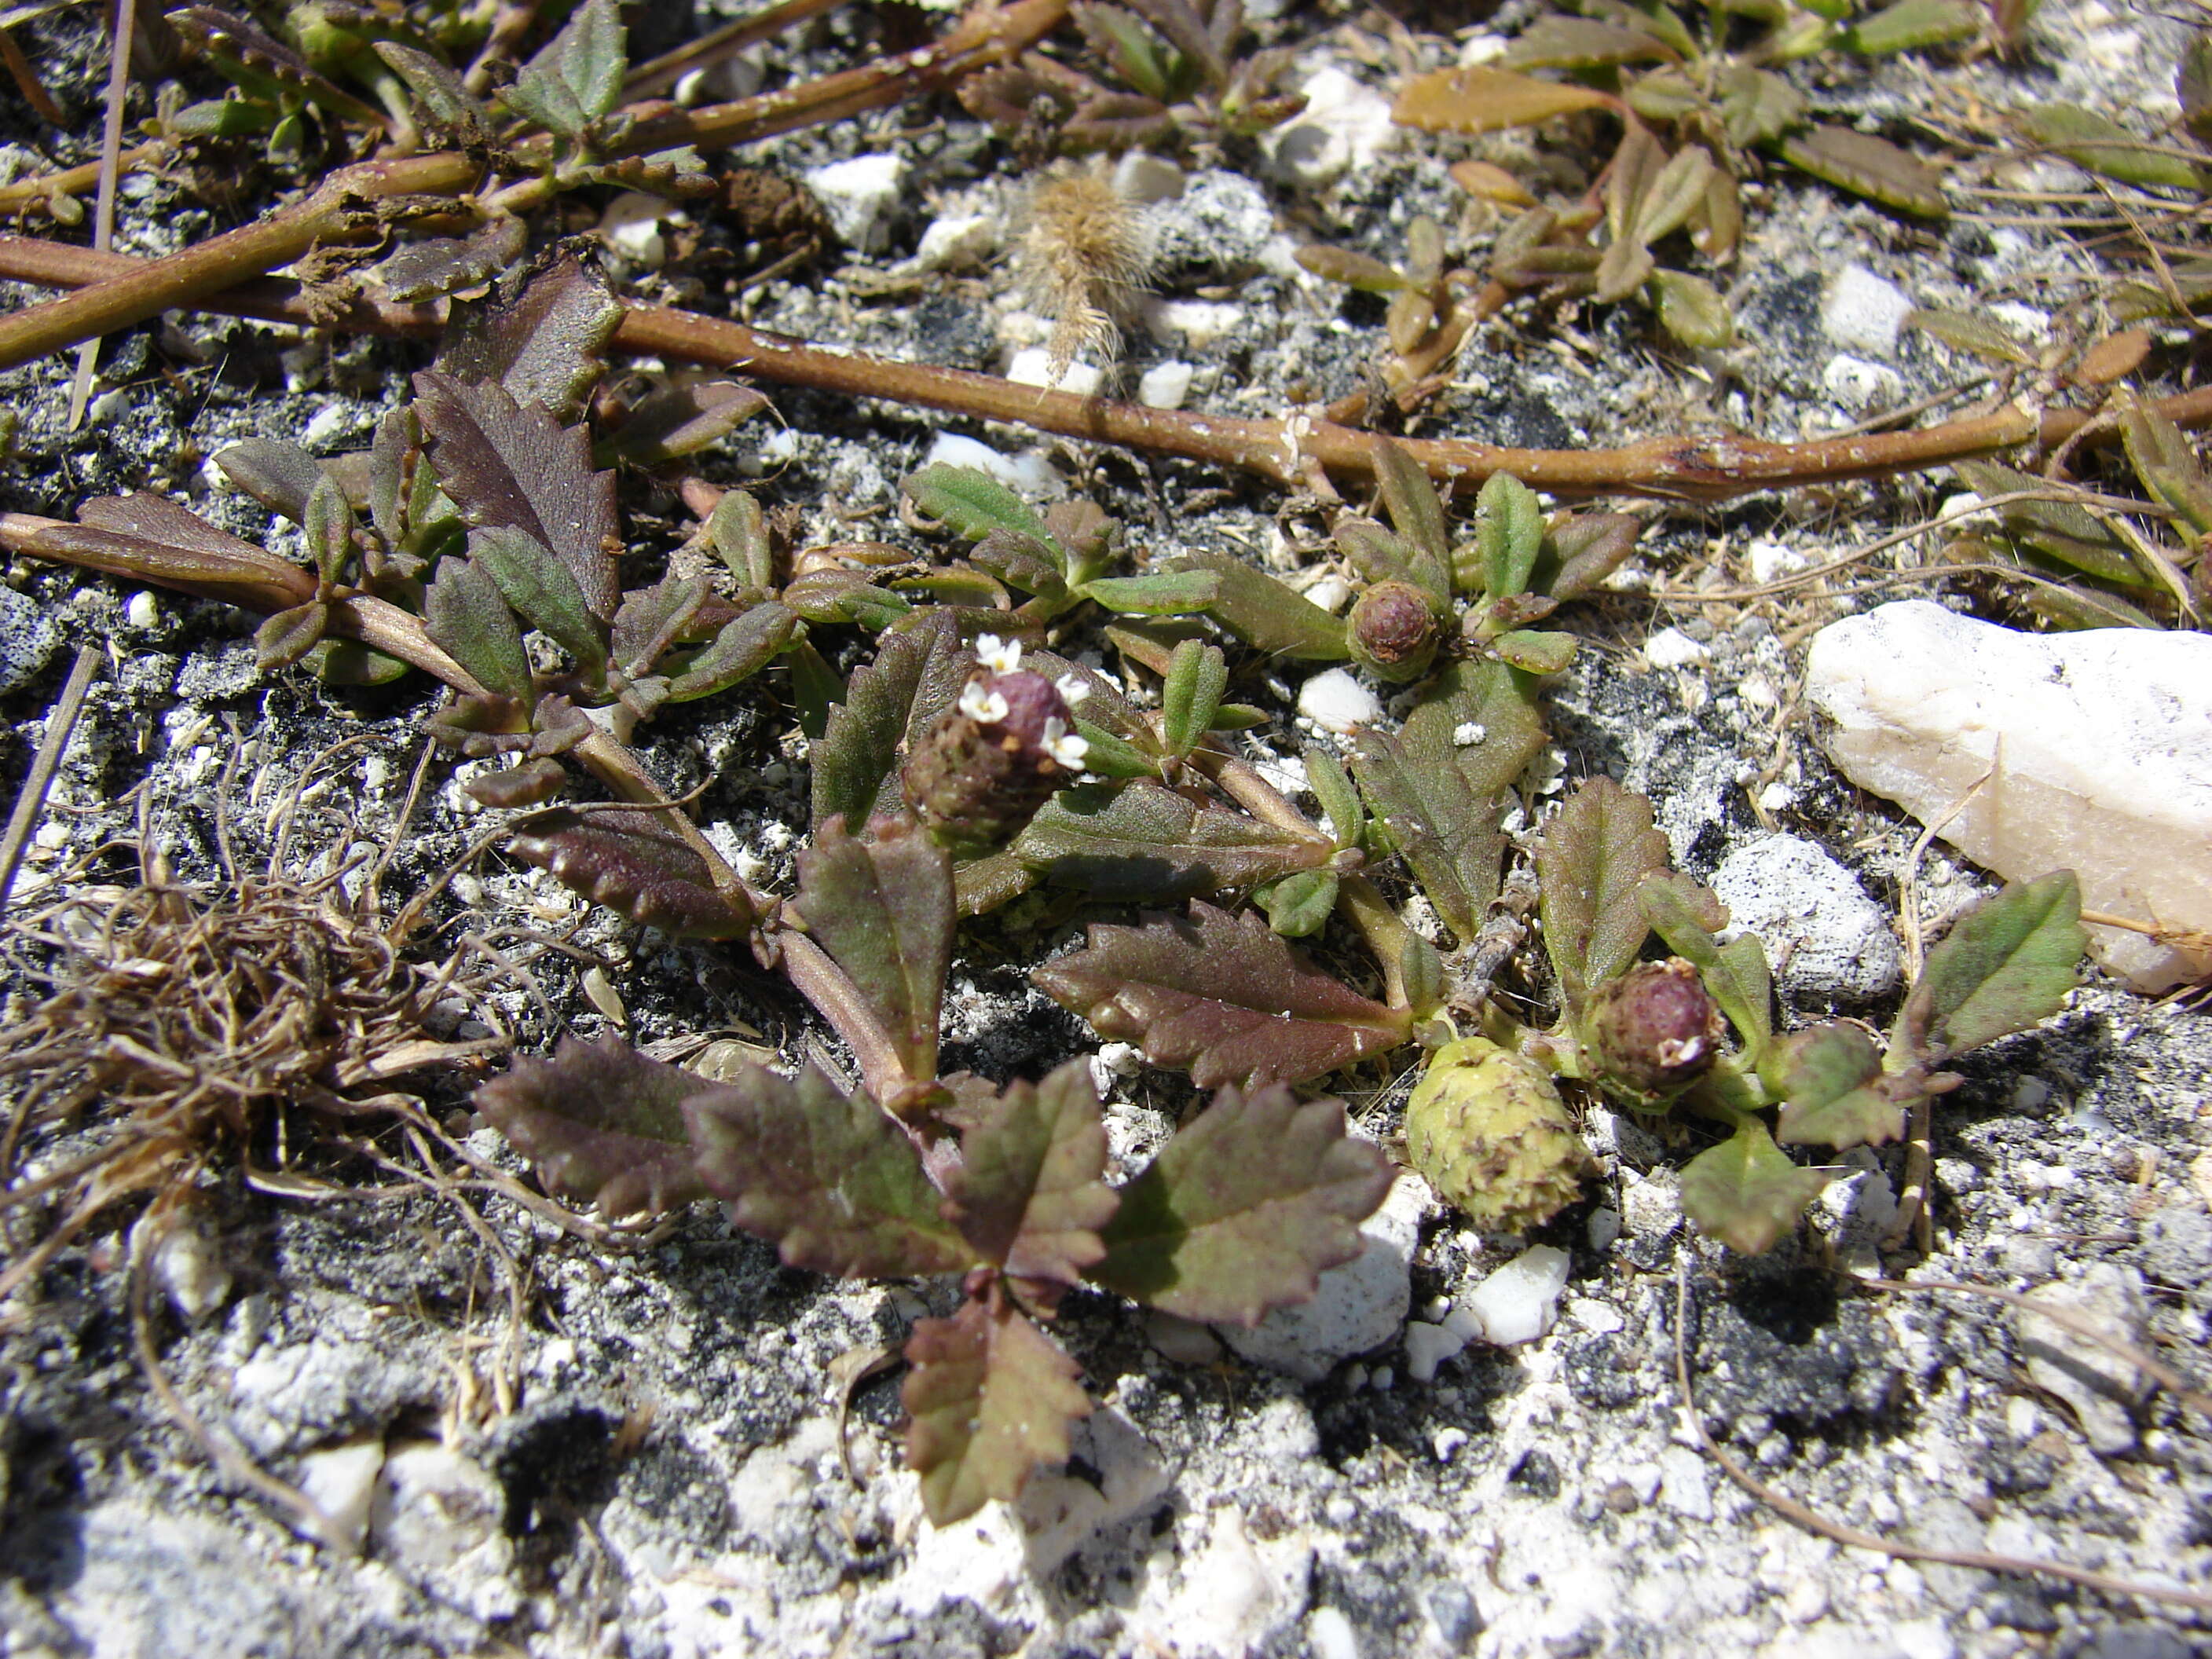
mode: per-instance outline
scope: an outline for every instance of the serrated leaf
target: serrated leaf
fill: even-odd
[[[510,849],[519,860],[549,871],[568,887],[632,920],[678,937],[738,938],[750,930],[755,921],[749,901],[715,887],[713,872],[700,854],[672,827],[668,814],[640,809],[599,807],[586,812],[563,808],[535,815],[515,826]]]
[[[1507,796],[1478,796],[1454,757],[1442,764],[1423,763],[1408,754],[1402,740],[1372,732],[1361,733],[1352,764],[1361,789],[1437,913],[1462,943],[1473,940],[1497,891],[1506,841],[1501,826]]]
[[[523,408],[542,408],[559,422],[575,419],[587,394],[605,370],[604,352],[621,322],[624,311],[597,276],[589,272],[572,256],[563,254],[518,287],[479,304],[456,304],[438,353],[435,369],[462,383],[496,382]]]
[[[1094,1281],[1141,1303],[1191,1319],[1255,1325],[1273,1309],[1310,1299],[1322,1272],[1353,1259],[1363,1247],[1358,1224],[1382,1203],[1394,1179],[1390,1164],[1376,1146],[1346,1138],[1342,1104],[1330,1098],[1301,1103],[1279,1084],[1246,1093],[1224,1087],[1207,1109],[1178,1131],[1144,1173],[1121,1189],[1121,1205],[1103,1233],[1109,1253],[1089,1274]]]
[[[1334,870],[1323,868],[1295,873],[1262,890],[1255,896],[1267,914],[1272,931],[1285,938],[1307,938],[1321,931],[1331,914],[1339,891],[1339,877]]]
[[[1394,123],[1426,131],[1476,134],[1538,124],[1553,117],[1607,106],[1613,101],[1604,94],[1583,87],[1544,80],[1501,69],[1479,66],[1434,71],[1413,77],[1401,89],[1391,112]]]
[[[605,629],[589,609],[587,598],[552,551],[525,531],[498,526],[472,530],[469,538],[470,562],[483,569],[515,612],[568,653],[588,684],[603,684],[608,661]]]
[[[1778,1139],[1785,1144],[1814,1144],[1840,1148],[1862,1145],[1878,1146],[1899,1138],[1904,1131],[1905,1100],[1887,1087],[1880,1049],[1861,1030],[1842,1024],[1826,1024],[1785,1038],[1767,1067],[1784,1101],[1778,1124]]]
[[[1500,660],[1462,659],[1450,663],[1431,680],[1400,732],[1399,741],[1413,765],[1431,771],[1455,765],[1477,798],[1488,798],[1510,789],[1545,744],[1546,738],[1536,708],[1534,679]]]
[[[534,64],[523,66],[514,82],[501,91],[501,100],[512,113],[550,133],[572,141],[582,136],[590,120],[574,92],[556,71]]]
[[[615,559],[619,551],[614,472],[592,469],[589,434],[583,426],[563,427],[542,407],[524,408],[504,387],[489,384],[469,385],[434,369],[416,375],[416,409],[423,428],[430,460],[447,493],[471,526],[519,532],[555,553],[594,617],[611,623],[621,599]]]
[[[1902,149],[1879,137],[1832,125],[1816,125],[1785,134],[1773,146],[1784,161],[1825,182],[1900,210],[1925,217],[1946,217],[1949,205],[1938,175]]]
[[[1981,900],[1966,910],[1928,957],[1925,969],[1898,1019],[1892,1048],[1913,1060],[1960,1054],[2033,1025],[2058,1011],[2078,981],[2078,963],[2086,947],[2077,879],[2072,871],[2060,871]]]
[[[501,214],[465,236],[429,238],[402,245],[373,269],[388,299],[408,304],[435,299],[483,283],[514,262],[527,247],[527,228],[519,217]]]
[[[1516,36],[1498,60],[1501,64],[1516,70],[1537,68],[1595,69],[1626,63],[1662,59],[1674,56],[1674,49],[1647,30],[1631,24],[1547,13]]]
[[[1905,315],[1905,325],[1929,333],[1948,346],[1995,362],[2026,366],[2033,364],[2036,354],[2007,327],[1991,317],[1941,309],[1916,307]]]
[[[2025,545],[2054,560],[2104,580],[2135,586],[2151,586],[2136,564],[2131,548],[2121,536],[2085,506],[2065,499],[2027,499],[2004,501],[1994,508],[2008,532]],[[2057,488],[2051,481],[1993,462],[1968,460],[1954,464],[1956,471],[1984,499],[2029,491],[2049,498]]]
[[[1828,1186],[1828,1175],[1792,1164],[1757,1120],[1745,1120],[1730,1139],[1700,1154],[1682,1169],[1679,1191],[1684,1213],[1705,1233],[1745,1254],[1762,1254],[1794,1228],[1803,1210]]]
[[[155,581],[263,613],[306,603],[315,595],[315,582],[304,570],[213,526],[163,495],[141,491],[125,496],[88,498],[76,508],[81,525],[52,524],[33,532],[25,550],[139,581]]]
[[[1920,50],[1930,46],[1973,39],[1978,34],[1987,15],[1984,9],[1966,0],[1902,0],[1856,22],[1843,33],[1838,42],[1845,50],[1863,55],[1879,55]]]
[[[787,650],[799,635],[800,624],[796,614],[778,601],[768,600],[754,605],[723,626],[708,645],[685,659],[668,684],[670,702],[690,701],[726,690],[758,672]]]
[[[1808,100],[1794,86],[1776,74],[1747,64],[1735,63],[1723,70],[1718,82],[1723,123],[1729,143],[1742,148],[1772,141],[1802,119]]]
[[[939,463],[928,466],[904,481],[901,490],[921,511],[964,539],[977,542],[998,529],[1012,532],[1057,550],[1044,520],[1017,494],[978,469]]]
[[[1719,349],[1735,343],[1733,319],[1725,299],[1712,284],[1696,276],[1674,270],[1658,270],[1650,278],[1649,285],[1656,314],[1662,327],[1679,343],[1699,349]]]
[[[960,1161],[946,1180],[947,1216],[981,1259],[1018,1278],[1073,1285],[1106,1251],[1098,1232],[1118,1207],[1115,1192],[1103,1182],[1108,1143],[1087,1060],[1079,1059],[1060,1066],[1036,1086],[1022,1081],[1009,1085],[960,1136]]]
[[[1565,604],[1595,589],[1632,556],[1645,521],[1635,514],[1615,513],[1578,513],[1551,526],[1533,583],[1533,589]]]
[[[750,1064],[718,1086],[695,1090],[681,1107],[696,1157],[699,1178],[710,1194],[726,1201],[732,1224],[775,1243],[787,1266],[847,1277],[916,1276],[960,1270],[976,1264],[975,1254],[941,1213],[943,1196],[927,1177],[919,1152],[905,1131],[864,1093],[847,1097],[811,1065],[793,1083]]]
[[[570,20],[533,63],[550,61],[590,118],[602,118],[615,107],[627,69],[624,33],[614,0],[587,0],[571,15]]]
[[[971,1299],[952,1320],[918,1320],[904,1351],[913,1369],[902,1387],[902,1400],[909,1415],[906,1457],[919,1475],[925,1511],[940,1527],[967,1518],[992,1499],[1012,1501],[1036,1466],[1065,1462],[1070,1451],[1069,1424],[1092,1410],[1073,1362],[1028,1318],[1008,1305],[992,1308]]]
[[[1492,600],[1513,597],[1525,591],[1542,548],[1545,526],[1540,505],[1534,492],[1509,474],[1501,472],[1486,480],[1477,497],[1472,562],[1460,569],[1460,586]]]
[[[1667,869],[1670,857],[1666,836],[1653,828],[1650,802],[1601,775],[1585,780],[1571,793],[1548,823],[1537,856],[1541,918],[1547,947],[1571,1016],[1598,986],[1624,972],[1634,961],[1650,928],[1638,893],[1645,875]]]
[[[1181,569],[1212,576],[1215,590],[1206,611],[1238,638],[1267,654],[1299,660],[1340,661],[1348,656],[1344,623],[1279,581],[1225,554],[1199,549],[1183,556]]]
[[[1260,884],[1327,863],[1335,851],[1331,842],[1265,823],[1208,802],[1200,803],[1154,781],[1137,779],[1118,787],[1085,786],[1060,791],[1039,811],[1008,849],[1017,860],[1055,885],[1079,889],[1103,902],[1159,902],[1206,893],[1248,891]]]
[[[2016,118],[2025,135],[2033,142],[2055,151],[2089,172],[2124,183],[2193,191],[2201,190],[2206,173],[2201,163],[2146,141],[2109,118],[2068,103],[2038,103],[2021,112]]]
[[[465,146],[487,141],[489,111],[467,90],[462,77],[443,61],[413,46],[388,40],[370,43],[377,56],[399,76],[417,107],[429,125],[442,130]]]
[[[850,823],[900,810],[896,769],[902,744],[929,725],[957,695],[974,664],[973,653],[962,644],[956,620],[940,610],[921,612],[915,626],[882,635],[873,661],[853,671],[842,702],[831,709],[823,735],[812,749],[812,813],[816,823],[841,814]]]
[[[320,641],[328,621],[330,605],[320,601],[312,601],[270,615],[258,624],[254,634],[256,667],[263,673],[272,673],[296,665]]]
[[[1759,1066],[1771,1040],[1771,979],[1763,945],[1754,935],[1746,934],[1723,944],[1714,936],[1728,924],[1728,910],[1711,890],[1680,872],[1663,869],[1644,876],[1638,888],[1638,902],[1648,921],[1674,954],[1697,966],[1703,982],[1737,1032],[1748,1065]]]
[[[665,1212],[707,1195],[680,1108],[683,1101],[705,1087],[695,1073],[647,1058],[617,1041],[589,1045],[564,1036],[552,1061],[518,1056],[506,1073],[477,1088],[473,1103],[538,1170],[548,1187],[577,1199],[594,1201],[611,1218],[642,1211]]]
[[[652,588],[634,590],[624,594],[611,629],[611,656],[624,673],[635,678],[650,673],[664,653],[690,625],[711,592],[704,575],[667,575]]]
[[[473,559],[447,558],[440,560],[422,599],[427,635],[489,691],[527,707],[533,699],[533,682],[520,624],[493,579]]]
[[[1211,727],[1226,687],[1228,673],[1225,659],[1218,648],[1197,640],[1185,640],[1175,648],[1161,690],[1162,738],[1168,753],[1179,758],[1190,753]]]
[[[1254,915],[1234,915],[1194,900],[1188,919],[1148,913],[1137,927],[1094,924],[1085,949],[1034,969],[1031,981],[1056,1001],[1085,1017],[1103,1037],[1135,1042],[1155,1064],[1187,1069],[1201,1088],[1231,1082],[1247,1088],[1318,1077],[1406,1041],[1410,1016],[1359,995],[1311,966]]]
[[[939,1016],[955,924],[951,858],[908,817],[884,817],[869,823],[866,840],[848,833],[842,818],[833,817],[816,828],[811,847],[796,855],[799,892],[791,903],[813,935],[860,992],[912,1079],[927,1081],[935,1075]]]

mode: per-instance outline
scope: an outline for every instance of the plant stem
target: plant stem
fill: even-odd
[[[764,9],[734,20],[630,70],[623,88],[624,94],[632,100],[664,93],[690,71],[722,61],[804,21],[841,8],[849,0],[783,0]]]
[[[869,1008],[869,1004],[842,968],[807,935],[786,928],[775,935],[784,973],[852,1048],[868,1091],[878,1103],[888,1103],[900,1099],[912,1082],[890,1037]]]

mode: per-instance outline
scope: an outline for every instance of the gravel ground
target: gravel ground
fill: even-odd
[[[1411,1262],[1372,1346],[1303,1378],[1237,1357],[1211,1334],[1079,1292],[1060,1322],[1102,1408],[1018,1505],[933,1531],[899,1462],[898,1372],[854,1373],[953,1286],[833,1284],[790,1271],[702,1205],[644,1249],[595,1245],[482,1181],[443,1195],[364,1164],[298,1115],[295,1182],[209,1165],[152,1325],[175,1403],[235,1453],[219,1468],[147,1382],[125,1292],[128,1206],[64,1250],[0,1321],[0,1653],[13,1655],[1432,1655],[2169,1658],[2212,1649],[2203,1614],[2071,1583],[1886,1559],[1818,1538],[1729,1482],[1689,1432],[1675,1361],[1686,1358],[1705,1428],[1760,1479],[1838,1523],[1923,1546],[2063,1560],[2125,1580],[2212,1586],[2212,1468],[2197,1419],[2133,1370],[1981,1297],[1846,1291],[1892,1214],[1902,1155],[1859,1152],[1799,1240],[1757,1261],[1729,1256],[1685,1228],[1673,1188],[1679,1147],[1601,1111],[1587,1126],[1605,1178],[1538,1237],[1571,1257],[1557,1322],[1522,1346],[1472,1346],[1420,1379],[1400,1327],[1431,1322],[1522,1247],[1468,1231],[1407,1182],[1377,1227]],[[1936,485],[1915,478],[1661,513],[1637,561],[1573,620],[1589,646],[1547,699],[1557,748],[1529,786],[1532,813],[1573,778],[1604,772],[1650,794],[1683,868],[1758,896],[1763,870],[1812,870],[1838,908],[1784,964],[1784,1004],[1797,1019],[1893,1011],[1900,890],[1936,921],[1991,885],[1861,794],[1822,757],[1796,696],[1810,630],[1857,607],[1931,591],[1911,546],[1878,557],[1863,592],[1832,583],[1755,607],[1658,600],[1652,589],[1723,588],[1844,554],[1921,515]],[[379,848],[392,908],[464,855],[483,823],[438,763],[405,816],[428,699],[417,679],[365,694],[258,676],[240,612],[17,562],[0,592],[0,767],[21,777],[76,641],[101,641],[108,660],[55,786],[23,886],[146,826],[187,884]],[[1924,335],[1856,345],[1833,299],[1849,268],[1929,304],[2052,312],[2103,278],[2075,242],[2027,225],[1910,224],[1776,170],[1759,193],[1732,291],[1745,343],[1690,356],[1655,339],[1644,313],[1516,306],[1480,335],[1419,429],[1527,445],[1607,445],[1715,421],[1776,440],[1817,435],[1947,387],[1964,364]],[[1887,1261],[1905,1279],[2059,1289],[2070,1304],[2194,1371],[2212,1316],[2212,1026],[2094,975],[2049,1025],[1973,1055],[1937,1115],[1935,1253]],[[1121,374],[1190,363],[1192,408],[1267,414],[1358,388],[1379,348],[1378,310],[1302,276],[1286,252],[1310,235],[1395,258],[1411,215],[1432,213],[1472,248],[1490,234],[1443,172],[1462,148],[1411,143],[1315,189],[1284,185],[1249,152],[1196,172],[1166,216],[1163,310],[1132,338]],[[215,486],[206,457],[246,434],[291,436],[324,454],[362,446],[418,350],[179,316],[111,343],[86,428],[64,431],[70,365],[49,361],[0,377],[19,425],[0,506],[65,517],[90,494],[164,489],[243,536],[265,530],[258,507]],[[795,174],[857,155],[898,154],[909,173],[878,252],[838,254],[740,298],[747,321],[811,339],[989,369],[1041,336],[997,260],[974,272],[920,272],[909,261],[933,220],[1012,211],[1010,163],[951,103],[772,141],[735,159]],[[730,1031],[794,1054],[830,1043],[796,996],[738,954],[634,930],[495,854],[432,907],[447,937],[567,940],[483,994],[524,1046],[607,1027],[581,970],[599,963],[638,1042]],[[1826,110],[1879,118],[2061,97],[2129,105],[2170,82],[2174,26],[2090,2],[2050,7],[2027,65],[1892,64],[1814,83]],[[1015,453],[1035,438],[898,409],[780,393],[780,426],[749,428],[703,471],[893,539],[896,484],[948,429]],[[804,748],[769,697],[723,697],[653,726],[646,762],[759,881],[781,883],[806,818]],[[1243,480],[1068,442],[1042,447],[1060,483],[1121,516],[1137,559],[1205,545],[1292,572],[1319,557],[1312,520]],[[1072,934],[1066,909],[1031,902],[972,935],[956,968],[946,1065],[1032,1077],[1093,1044],[1021,971]],[[155,253],[242,222],[163,180],[124,192],[116,246]],[[1395,70],[1349,7],[1286,21],[1301,66],[1387,91]],[[1141,1162],[1190,1096],[1180,1078],[1108,1073],[1115,1156]],[[96,109],[100,58],[80,19],[50,15],[21,35],[72,109]],[[243,1461],[301,1486],[350,1525],[356,1553],[312,1544],[236,1474]],[[495,1132],[471,1125],[463,1071],[432,1081],[431,1104],[488,1172],[522,1167]],[[1387,1065],[1340,1079],[1363,1133],[1393,1134],[1405,1080]],[[1253,739],[1263,760],[1297,751],[1296,676],[1239,686],[1279,716]],[[628,507],[646,563],[678,540],[684,515],[670,495]],[[813,29],[802,68],[850,59],[842,22]],[[21,103],[0,92],[0,130],[31,131]],[[15,953],[10,1012],[37,992]],[[303,1196],[307,1175],[371,1189]]]

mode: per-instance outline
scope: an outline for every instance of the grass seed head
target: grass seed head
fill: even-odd
[[[1151,279],[1158,258],[1154,228],[1147,208],[1123,193],[1109,175],[1095,170],[1060,166],[1042,175],[1030,189],[1018,253],[1018,267],[1030,301],[1055,318],[1047,354],[1052,380],[1056,385],[1079,354],[1093,349],[1109,361],[1118,353],[1121,328],[1129,321],[1134,301]]]

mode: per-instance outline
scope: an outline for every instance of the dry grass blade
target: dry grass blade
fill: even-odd
[[[4,836],[0,838],[0,907],[5,904],[27,847],[100,661],[99,648],[88,645],[81,647],[10,816]]]
[[[136,0],[118,0],[111,32],[94,221],[94,247],[103,252],[112,246],[114,204],[130,64],[130,46],[136,26]],[[67,429],[74,431],[81,425],[89,398],[92,379],[101,342],[95,338],[84,342],[78,349],[67,419]]]

